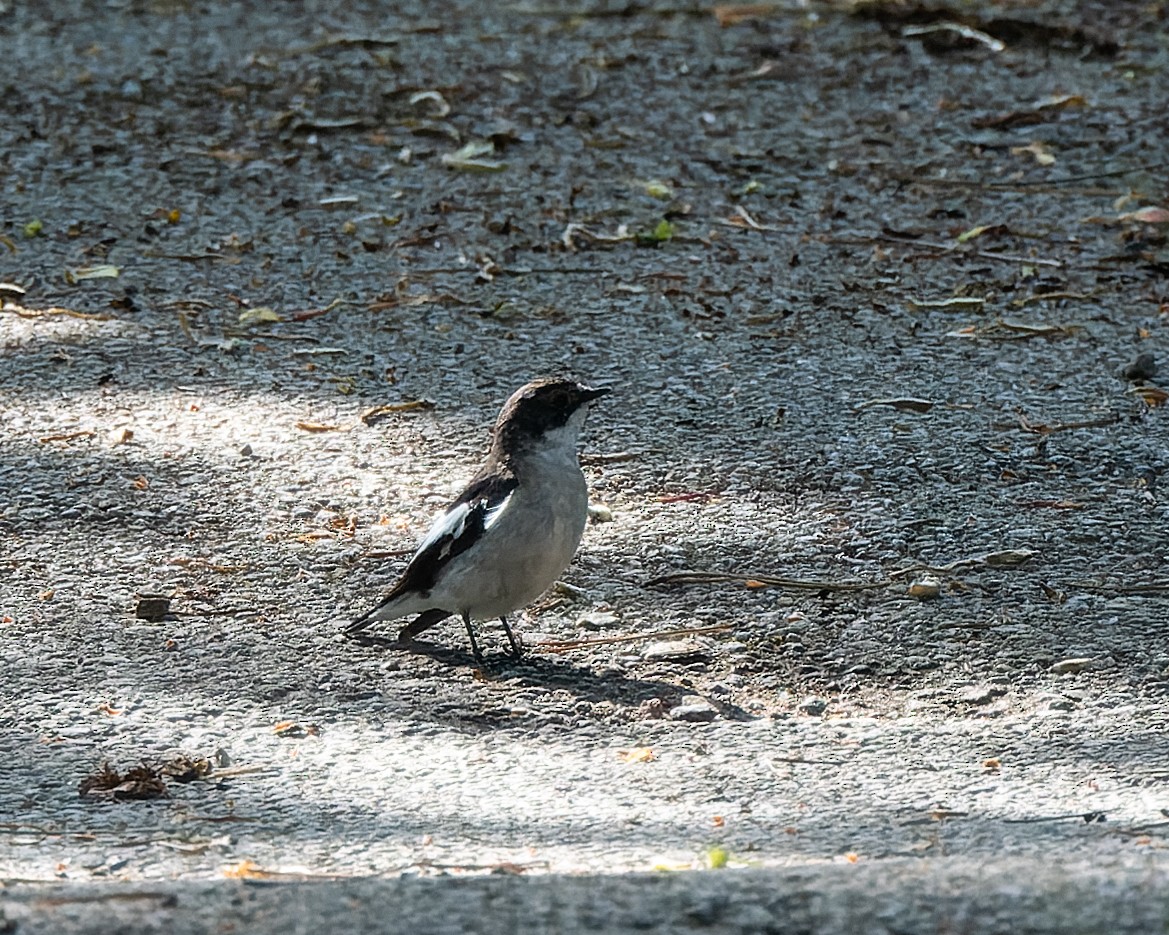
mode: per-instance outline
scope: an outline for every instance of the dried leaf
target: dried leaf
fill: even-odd
[[[628,763],[637,763],[654,761],[655,757],[652,748],[646,747],[640,747],[638,748],[626,749],[618,751],[618,756],[621,762]]]
[[[501,172],[507,169],[508,163],[482,158],[495,154],[495,146],[492,141],[470,141],[454,153],[444,154],[441,158],[442,163],[450,168],[461,171],[484,172]]]
[[[261,306],[247,309],[240,313],[239,318],[239,324],[246,325],[261,323],[271,323],[283,321],[281,317],[273,308]]]
[[[1049,166],[1055,163],[1056,158],[1049,150],[1045,144],[1039,141],[1034,141],[1025,146],[1013,147],[1010,149],[1011,155],[1024,155],[1028,154],[1032,155],[1036,164],[1043,166]]]
[[[89,267],[82,267],[75,269],[67,269],[65,273],[65,280],[71,284],[78,281],[106,278],[115,278],[119,276],[121,271],[118,267],[108,264],[102,264]]]
[[[976,226],[958,235],[956,239],[957,243],[965,243],[975,238],[985,235],[998,236],[1002,236],[1010,233],[1009,227],[1003,224],[997,224],[993,225],[982,225]]]
[[[1001,763],[1000,759],[996,757],[992,757],[983,761],[982,765],[984,769],[991,771],[998,771],[1001,767]]]
[[[719,26],[725,28],[748,20],[779,15],[780,9],[775,3],[765,4],[757,3],[755,4],[722,4],[714,6],[711,10]]]
[[[918,398],[904,397],[902,398],[874,399],[860,404],[854,407],[854,411],[861,411],[876,406],[889,406],[900,411],[911,411],[922,413],[930,411],[936,404],[932,401]]]
[[[666,183],[659,180],[651,180],[645,184],[645,190],[646,194],[655,199],[666,200],[670,199],[674,193],[672,188]]]
[[[303,421],[298,421],[295,426],[304,431],[315,433],[334,431],[341,430],[340,426],[332,424],[315,423]]]
[[[1017,550],[1005,550],[989,553],[983,556],[983,562],[989,567],[1016,567],[1024,564],[1039,553],[1035,550],[1021,549]]]
[[[224,876],[231,879],[264,879],[271,875],[269,871],[265,871],[258,865],[252,861],[245,859],[238,864],[226,867],[222,871]]]
[[[429,410],[436,407],[432,401],[421,399],[374,406],[361,413],[360,418],[365,425],[374,425],[381,417],[392,414],[423,410]]]

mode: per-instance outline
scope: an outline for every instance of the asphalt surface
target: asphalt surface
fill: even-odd
[[[4,4],[0,360],[0,932],[300,931],[1165,932],[1169,757],[1165,411],[1157,372],[1167,326],[1165,5],[1065,3],[937,8],[795,6],[753,11],[672,7],[190,3]],[[558,371],[613,388],[584,429],[584,466],[598,510],[564,582],[517,620],[529,657],[517,666],[487,624],[488,664],[475,667],[458,622],[435,628],[422,652],[339,636],[393,581],[433,514],[474,471],[499,404],[528,378]]]

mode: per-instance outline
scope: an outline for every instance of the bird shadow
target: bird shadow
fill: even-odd
[[[541,688],[568,692],[578,700],[593,703],[607,702],[627,709],[638,709],[644,719],[669,718],[671,710],[683,705],[687,699],[701,698],[712,710],[712,715],[725,720],[745,721],[756,720],[757,716],[726,700],[706,693],[687,683],[682,672],[674,679],[659,667],[654,678],[641,677],[610,665],[600,669],[573,661],[562,654],[528,653],[517,661],[507,652],[487,653],[480,661],[468,650],[420,640],[404,641],[362,633],[349,636],[349,640],[360,646],[397,652],[447,668],[465,667],[471,669],[475,681],[519,688]]]

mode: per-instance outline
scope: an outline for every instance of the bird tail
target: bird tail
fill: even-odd
[[[416,607],[408,606],[415,601],[412,597],[403,601],[400,595],[391,594],[368,612],[346,626],[343,632],[347,637],[360,633],[376,622],[383,620],[390,620],[417,613],[417,617],[399,633],[399,640],[408,640],[451,615],[451,612],[437,608]]]

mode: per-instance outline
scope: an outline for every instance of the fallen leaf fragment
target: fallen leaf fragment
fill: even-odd
[[[759,3],[755,4],[722,4],[714,6],[711,11],[720,27],[725,28],[748,20],[778,15],[780,11],[779,5],[773,3],[765,4]]]
[[[449,168],[460,171],[483,172],[488,173],[505,171],[509,165],[505,162],[483,158],[495,154],[495,144],[490,141],[471,141],[455,152],[442,155],[441,162]]]
[[[282,317],[273,309],[269,307],[262,306],[247,309],[239,314],[239,324],[246,325],[261,323],[272,323],[282,321]]]
[[[1050,666],[1049,671],[1055,674],[1078,674],[1093,664],[1094,660],[1092,657],[1074,657],[1057,661]]]
[[[1035,550],[1021,549],[1017,550],[1003,550],[986,554],[981,560],[988,566],[995,567],[1016,567],[1024,564],[1039,553]]]
[[[87,438],[96,435],[96,432],[92,430],[81,430],[79,431],[42,436],[38,438],[38,442],[43,443],[62,441],[71,441],[80,438]]]
[[[333,424],[316,423],[303,421],[299,421],[295,423],[295,427],[307,432],[318,433],[341,430],[340,426]]]
[[[99,771],[86,777],[79,783],[78,792],[80,797],[99,798],[121,801],[166,797],[168,793],[166,784],[155,770],[145,764],[133,768],[122,774],[110,767],[108,763],[103,763]]]
[[[959,307],[979,307],[985,305],[987,299],[980,297],[954,297],[940,300],[920,300],[911,298],[906,301],[911,309]]]
[[[991,225],[981,225],[971,228],[957,236],[956,241],[961,244],[985,235],[998,236],[1003,236],[1010,233],[1010,229],[1005,224],[995,224]]]
[[[919,36],[942,32],[950,32],[971,41],[980,43],[996,53],[1004,51],[1006,47],[1005,43],[986,33],[957,22],[943,22],[939,23],[906,26],[902,31],[902,35],[908,37]]]
[[[270,876],[269,872],[264,870],[259,865],[248,859],[246,859],[237,864],[227,867],[222,870],[224,876],[231,879],[262,879]]]
[[[1033,157],[1036,164],[1043,166],[1048,166],[1052,165],[1056,162],[1056,158],[1050,151],[1045,144],[1039,141],[1033,141],[1025,146],[1016,147],[1012,147],[1010,151],[1012,155],[1025,155],[1029,154]]]
[[[318,736],[320,732],[319,727],[314,724],[304,724],[294,721],[282,721],[274,726],[273,732],[281,736],[295,737],[314,736]]]
[[[117,278],[121,271],[118,267],[108,264],[102,264],[89,267],[81,267],[76,269],[66,270],[65,278],[68,283],[85,280],[107,278]]]
[[[383,416],[399,413],[435,409],[435,402],[423,399],[403,401],[399,403],[385,404],[370,408],[361,413],[360,420],[367,425],[375,424]]]
[[[630,749],[618,750],[618,756],[621,762],[628,763],[637,763],[654,761],[655,757],[652,748],[646,747],[639,747]]]
[[[1000,759],[996,757],[992,757],[983,761],[982,766],[985,769],[989,771],[998,771],[1001,767],[1001,763]]]
[[[853,411],[857,412],[877,406],[888,406],[901,411],[911,411],[922,413],[930,411],[936,405],[933,401],[919,398],[904,397],[900,398],[874,399],[855,406]]]

